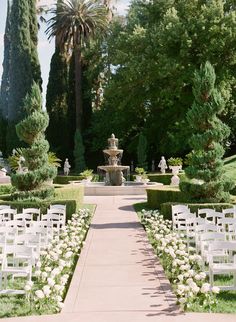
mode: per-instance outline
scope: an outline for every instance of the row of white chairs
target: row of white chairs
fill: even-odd
[[[18,210],[7,207],[0,209],[0,226],[5,224],[5,222],[14,220],[28,222],[29,226],[29,222],[36,221],[49,221],[60,220],[64,225],[66,221],[66,209],[64,205],[53,205],[48,209],[46,214],[40,214],[40,209],[34,208],[27,208],[22,210],[22,213],[17,213],[17,211]]]
[[[20,294],[24,293],[24,289],[18,290],[8,288],[9,274],[14,281],[14,277],[24,277],[28,280],[31,280],[32,274],[32,270],[36,263],[40,255],[40,251],[46,247],[53,238],[56,235],[60,234],[62,228],[65,224],[66,215],[66,209],[64,205],[54,205],[47,210],[47,214],[42,214],[39,218],[34,215],[40,213],[39,209],[29,208],[31,209],[25,209],[25,214],[17,214],[14,209],[8,208],[1,209],[6,215],[8,210],[10,214],[14,213],[13,219],[6,216],[7,220],[0,221],[0,246],[1,250],[0,257],[1,266],[0,273],[0,294]]]
[[[234,276],[233,285],[223,285],[219,287],[223,290],[236,290],[236,212],[236,208],[225,209],[221,212],[218,212],[213,209],[199,209],[196,214],[191,212],[189,208],[185,205],[176,205],[172,207],[172,213],[173,229],[186,238],[188,249],[191,244],[194,244],[198,253],[200,253],[203,261],[203,267],[208,264],[210,282],[213,287],[214,283],[214,275],[227,275],[229,274]]]

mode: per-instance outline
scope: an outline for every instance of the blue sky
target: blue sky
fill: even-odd
[[[44,32],[45,30],[45,26],[41,24],[39,35],[38,52],[41,65],[41,69],[43,81],[43,97],[45,98],[47,83],[50,65],[51,57],[54,51],[54,43],[53,39],[50,44]],[[3,42],[5,26],[7,7],[7,0],[0,0],[0,80],[2,75],[2,69],[3,55],[4,49]],[[128,5],[130,0],[117,0],[113,3],[119,13],[124,14],[127,10]],[[41,5],[53,5],[56,1],[54,0],[40,0]],[[44,104],[45,100],[44,98]]]

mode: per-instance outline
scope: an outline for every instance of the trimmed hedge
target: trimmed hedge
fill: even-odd
[[[227,203],[185,203],[181,202],[181,204],[186,205],[188,205],[191,210],[191,212],[197,212],[198,209],[207,208],[214,209],[217,211],[222,211],[222,209],[231,208],[233,207],[233,204]],[[180,203],[169,202],[165,202],[167,203],[162,203],[160,207],[160,211],[161,215],[163,215],[165,219],[172,219],[172,215],[171,206]]]
[[[160,173],[157,173],[153,174],[148,174],[148,178],[149,178],[151,182],[156,182],[163,183],[165,185],[170,185],[171,181],[171,177],[174,175],[171,173],[166,173],[164,174]],[[185,174],[183,173],[181,173],[177,176],[179,176],[180,180],[181,181],[185,179]]]
[[[66,205],[66,216],[67,220],[71,218],[71,215],[77,211],[81,206],[83,204],[84,188],[83,186],[77,186],[75,187],[67,186],[65,187],[57,187],[55,190],[55,199],[51,200],[29,201],[31,200],[21,201],[14,201],[10,200],[11,196],[7,195],[1,196],[0,205],[5,204],[9,205],[13,208],[17,209],[18,212],[21,212],[23,208],[40,208],[41,213],[45,213],[48,207],[53,204],[62,204]]]
[[[73,175],[69,176],[57,176],[53,181],[54,184],[69,184],[69,181],[75,181],[82,180],[85,178],[82,176],[76,175],[72,176]]]
[[[149,207],[154,209],[156,208],[160,209],[160,207],[162,203],[171,202],[186,202],[187,200],[186,195],[182,192],[180,191],[178,187],[172,186],[159,186],[161,187],[150,188],[146,189],[147,193],[147,202]]]

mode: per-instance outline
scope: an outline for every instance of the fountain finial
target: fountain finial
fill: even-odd
[[[113,133],[112,135],[111,133],[111,138],[108,139],[108,145],[109,149],[117,150],[118,148],[118,140]]]

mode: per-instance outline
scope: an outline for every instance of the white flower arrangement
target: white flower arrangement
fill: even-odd
[[[71,220],[68,220],[67,225],[62,230],[59,236],[55,236],[51,242],[45,250],[41,251],[40,257],[36,265],[35,271],[34,273],[35,279],[34,283],[28,281],[25,286],[25,290],[29,301],[32,301],[36,308],[49,307],[57,312],[61,310],[63,306],[63,298],[66,292],[68,281],[73,272],[73,267],[83,245],[83,241],[86,235],[91,217],[91,212],[87,209],[81,209],[77,214],[73,214]]]
[[[211,308],[212,306],[216,304],[216,297],[215,295],[219,293],[219,288],[215,286],[211,288],[209,283],[206,282],[206,276],[205,272],[202,272],[200,264],[202,260],[200,256],[195,253],[195,249],[191,247],[188,252],[184,240],[176,233],[171,229],[172,221],[168,220],[164,220],[163,216],[160,215],[158,211],[150,211],[142,210],[141,215],[141,221],[145,228],[160,259],[166,274],[172,284],[175,293],[179,304],[184,308],[189,308],[196,302],[205,307]]]

